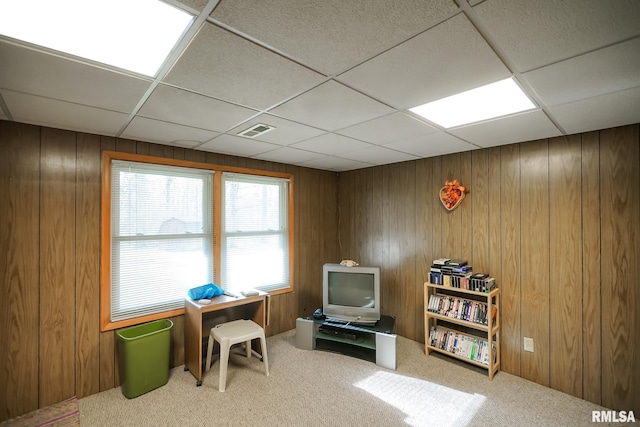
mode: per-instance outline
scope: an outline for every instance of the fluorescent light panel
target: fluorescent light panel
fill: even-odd
[[[499,117],[536,108],[535,106],[511,77],[504,80],[493,83],[412,108],[411,111],[445,128],[449,128]]]
[[[159,68],[191,22],[193,17],[185,12],[158,0],[29,0],[0,1],[0,34],[45,47],[149,76],[155,76]]]

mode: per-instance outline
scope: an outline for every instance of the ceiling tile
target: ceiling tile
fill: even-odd
[[[424,103],[509,77],[509,71],[463,13],[454,17],[392,49],[339,76],[338,79],[371,96],[398,108],[411,108]]]
[[[444,132],[438,131],[438,132],[388,144],[384,145],[388,148],[417,156],[421,158],[449,154],[477,149],[478,147],[461,140]]]
[[[525,78],[546,105],[557,105],[634,87],[640,86],[640,37],[635,39],[589,53],[564,61],[553,64],[524,74]]]
[[[209,23],[205,23],[164,80],[168,83],[238,104],[260,109],[264,109],[274,105],[289,97],[315,86],[323,80],[322,76],[285,58]]]
[[[297,165],[308,167],[339,172],[370,167],[375,165],[363,162],[331,156],[326,156],[320,158],[300,163]]]
[[[549,108],[550,113],[560,125],[570,134],[621,126],[629,124],[640,123],[640,86],[622,91],[591,98]]]
[[[400,162],[417,159],[418,157],[413,155],[397,151],[387,148],[379,146],[371,146],[371,147],[339,154],[339,157],[368,163],[378,165]]]
[[[151,81],[129,76],[28,48],[0,41],[0,57],[2,61],[0,68],[0,87],[31,94],[119,112],[130,113],[151,84]]]
[[[179,0],[179,3],[183,4],[199,12],[203,10],[205,6],[209,3],[209,0]]]
[[[209,140],[218,135],[218,133],[202,129],[196,128],[140,117],[134,117],[130,124],[126,128],[121,136],[124,138],[135,139],[152,142],[167,143],[172,143],[177,141],[181,145],[194,146]]]
[[[391,113],[392,109],[335,81],[328,81],[270,111],[274,114],[330,131],[339,129]]]
[[[128,119],[128,114],[90,107],[62,101],[11,91],[3,90],[1,94],[14,121],[69,130],[77,131],[102,135],[115,136],[119,130],[123,127]]]
[[[289,145],[325,133],[325,131],[312,127],[271,115],[267,114],[263,114],[235,128],[227,133],[237,133],[247,129],[252,126],[260,123],[275,126],[275,129],[268,132],[262,135],[257,136],[253,139],[280,145]]]
[[[288,147],[280,147],[274,150],[266,152],[253,156],[255,158],[263,160],[272,161],[290,164],[295,164],[319,158],[324,156],[321,154],[311,152]]]
[[[640,34],[640,3],[636,0],[619,0],[613,1],[591,0],[488,0],[474,7],[474,10],[486,24],[490,33],[519,71],[524,72],[621,41]]]
[[[213,152],[238,156],[250,157],[262,153],[280,148],[280,146],[248,138],[223,134],[214,139],[205,143],[198,147],[198,150],[208,151]]]
[[[269,1],[253,0],[221,1],[212,13],[212,17],[291,56],[306,65],[327,75],[341,72],[427,28],[455,11],[457,7],[452,0],[408,0],[400,2],[379,1],[307,0],[273,0]]]
[[[540,109],[511,116],[470,125],[454,129],[451,129],[447,132],[471,143],[484,147],[488,147],[513,143],[535,140],[562,135],[557,128]]]
[[[371,147],[371,145],[367,143],[340,135],[328,133],[299,143],[293,144],[292,147],[329,155],[333,155],[350,151]]]
[[[337,133],[371,143],[382,145],[392,142],[411,138],[435,132],[438,130],[429,125],[403,113],[395,113],[390,115],[359,124],[339,131]]]
[[[138,115],[146,117],[220,132],[224,132],[245,120],[255,115],[257,111],[172,87],[162,85],[158,85],[140,110]]]

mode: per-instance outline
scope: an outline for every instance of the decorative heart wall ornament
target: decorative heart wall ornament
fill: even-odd
[[[439,198],[443,205],[448,211],[452,211],[454,209],[459,206],[468,190],[467,188],[461,185],[457,179],[452,180],[454,181],[445,181],[445,186],[440,189]]]

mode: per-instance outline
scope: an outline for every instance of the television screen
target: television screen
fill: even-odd
[[[381,301],[380,296],[380,267],[357,266],[349,267],[338,264],[326,263],[323,267],[323,313],[328,319],[359,324],[375,324],[380,318]]]
[[[328,272],[328,284],[329,288],[328,293],[329,303],[335,305],[354,307],[366,307],[371,308],[375,307],[375,295],[374,274],[360,273]]]

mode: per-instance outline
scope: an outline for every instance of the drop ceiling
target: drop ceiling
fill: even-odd
[[[195,19],[155,77],[150,78],[0,36],[0,119],[336,171],[343,171],[475,149],[590,131],[640,122],[640,3],[636,0],[429,0],[377,1],[363,0],[167,0],[171,4],[193,15]],[[536,106],[536,110],[446,130],[409,112],[409,108],[498,80],[513,76]],[[261,122],[277,128],[254,138],[241,137],[238,133]]]

